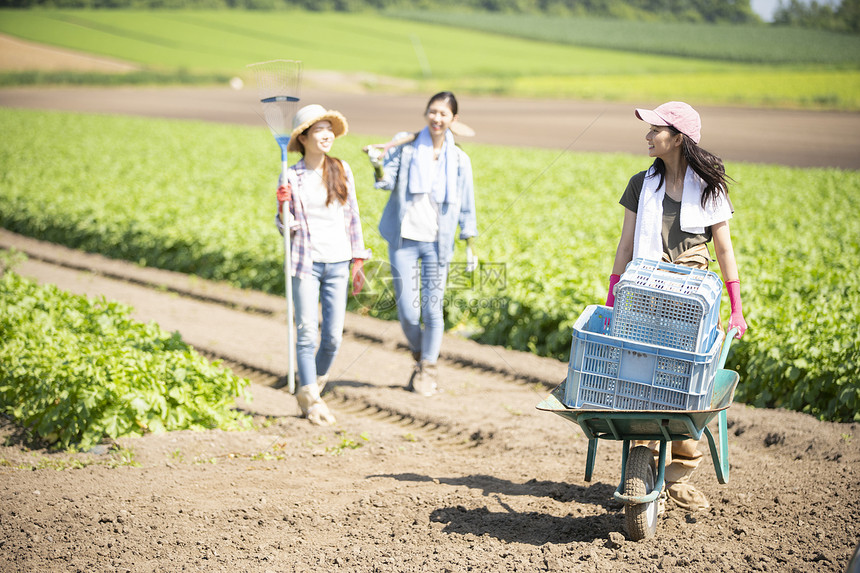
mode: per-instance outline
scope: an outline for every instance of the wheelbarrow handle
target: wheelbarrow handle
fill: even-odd
[[[722,348],[719,364],[720,369],[724,368],[731,345],[735,337],[735,335],[738,331],[737,327],[730,329],[725,338]]]

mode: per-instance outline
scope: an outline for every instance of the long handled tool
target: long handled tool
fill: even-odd
[[[292,122],[299,100],[302,66],[301,61],[287,60],[275,60],[247,65],[255,75],[264,120],[272,132],[281,150],[282,170],[281,182],[285,185],[288,166],[288,146],[290,139]],[[284,264],[287,310],[287,338],[289,362],[287,372],[289,393],[295,393],[295,376],[294,371],[296,363],[295,346],[293,335],[294,312],[292,294],[291,267],[291,251],[289,221],[289,211],[287,207],[280,216],[284,226]]]

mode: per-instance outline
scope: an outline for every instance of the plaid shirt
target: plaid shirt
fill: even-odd
[[[313,264],[310,233],[302,199],[301,190],[304,178],[310,173],[303,159],[287,169],[287,185],[291,188],[292,198],[290,202],[291,264],[291,275],[304,279],[311,277]],[[352,171],[348,164],[341,160],[345,172],[348,190],[347,202],[343,206],[345,232],[350,242],[352,259],[370,259],[371,251],[365,248]],[[277,201],[278,214],[282,211],[281,201]],[[284,183],[279,179],[279,187]]]

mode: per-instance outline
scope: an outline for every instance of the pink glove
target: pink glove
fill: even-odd
[[[363,288],[366,279],[363,270],[364,259],[355,258],[353,261],[351,272],[352,278],[352,295],[354,296],[359,294]]]
[[[738,331],[735,337],[739,340],[747,330],[747,325],[743,316],[740,294],[739,279],[725,282],[731,306],[731,315],[729,320],[728,331],[736,327]]]
[[[289,183],[285,186],[280,186],[277,191],[278,210],[279,214],[283,212],[283,207],[284,203],[289,203],[291,200],[291,186]]]
[[[615,297],[613,292],[615,286],[620,280],[620,275],[616,274],[611,274],[610,277],[608,292],[605,305],[610,307],[614,306],[614,301]]]

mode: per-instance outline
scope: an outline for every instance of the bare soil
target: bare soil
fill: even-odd
[[[601,440],[592,481],[584,481],[587,441],[578,426],[535,407],[565,375],[566,364],[446,335],[440,365],[441,394],[425,399],[404,390],[412,363],[397,324],[351,314],[326,398],[339,420],[334,427],[317,427],[300,418],[294,398],[285,390],[286,334],[283,299],[115,261],[0,231],[0,249],[15,248],[31,256],[16,272],[73,292],[132,304],[138,320],[154,321],[252,381],[253,402],[236,404],[256,418],[254,431],[176,432],[121,440],[112,448],[77,454],[50,452],[29,441],[25,431],[0,418],[0,571],[243,571],[254,572],[667,571],[713,571],[844,572],[860,537],[860,455],[858,425],[826,423],[792,411],[754,409],[735,402],[729,410],[730,483],[719,485],[705,444],[705,459],[693,480],[713,503],[710,510],[690,513],[669,503],[654,540],[631,542],[624,533],[623,507],[611,497],[620,479],[620,443]],[[140,465],[116,465],[124,453]]]
[[[440,367],[442,393],[427,399],[405,391],[411,364],[398,324],[350,314],[326,399],[338,418],[334,427],[316,427],[300,417],[295,400],[284,388],[286,335],[283,299],[105,259],[0,231],[0,247],[30,254],[17,272],[70,291],[132,304],[137,319],[158,322],[210,357],[226,359],[235,372],[252,380],[253,402],[237,404],[255,417],[256,429],[242,432],[177,432],[118,440],[117,449],[78,454],[54,453],[38,447],[8,420],[0,423],[5,446],[0,447],[0,571],[348,571],[352,572],[487,571],[844,571],[860,537],[860,455],[858,425],[826,423],[796,412],[756,409],[735,402],[729,410],[730,483],[719,485],[706,443],[699,444],[706,457],[693,479],[714,504],[710,510],[690,513],[670,503],[654,539],[634,543],[625,535],[623,507],[611,496],[620,479],[620,443],[601,439],[592,482],[584,481],[587,441],[578,426],[535,407],[565,375],[566,364],[446,335]],[[140,465],[111,467],[124,451]],[[74,461],[91,464],[72,470]]]

